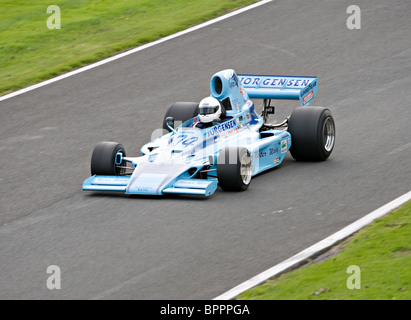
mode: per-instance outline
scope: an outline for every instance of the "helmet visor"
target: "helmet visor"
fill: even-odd
[[[200,106],[199,109],[199,113],[200,115],[204,115],[213,114],[217,112],[218,108],[218,106]]]

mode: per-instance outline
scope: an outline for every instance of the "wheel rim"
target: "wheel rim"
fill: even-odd
[[[251,160],[247,153],[245,153],[241,158],[240,164],[241,164],[240,168],[240,172],[242,181],[245,185],[248,185],[250,183],[251,179],[252,168],[251,165]]]
[[[334,123],[331,117],[328,117],[325,121],[323,127],[323,131],[324,147],[327,152],[330,152],[333,148],[335,140],[335,130]]]

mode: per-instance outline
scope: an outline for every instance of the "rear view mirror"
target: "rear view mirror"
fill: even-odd
[[[167,117],[165,120],[166,125],[171,129],[169,130],[173,130],[174,132],[173,128],[174,130],[174,118],[172,117]]]

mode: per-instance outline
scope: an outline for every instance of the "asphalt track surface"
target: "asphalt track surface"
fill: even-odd
[[[229,19],[25,94],[0,102],[0,157],[0,299],[211,299],[304,249],[410,190],[411,128],[411,37],[411,1],[356,1],[361,10],[361,30],[350,30],[346,28],[347,8],[353,1],[275,1]],[[226,193],[219,189],[211,198],[183,197],[144,197],[82,192],[82,181],[88,177],[91,152],[97,142],[105,140],[118,141],[125,145],[128,155],[138,155],[141,146],[149,140],[154,129],[160,127],[167,106],[176,101],[198,101],[209,94],[209,81],[214,72],[231,67],[239,73],[299,75],[319,76],[319,90],[314,105],[329,106],[333,113],[337,128],[336,148],[328,161],[319,163],[298,163],[288,156],[280,167],[255,177],[245,193]],[[61,290],[49,290],[46,286],[48,265],[58,265],[61,270]],[[273,122],[289,115],[295,103],[279,102]]]

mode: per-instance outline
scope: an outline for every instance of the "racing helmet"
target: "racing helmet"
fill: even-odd
[[[222,112],[222,107],[219,101],[216,99],[212,97],[207,97],[203,99],[202,99],[200,103],[199,102],[198,113],[199,118],[202,123],[209,123],[220,119]]]

